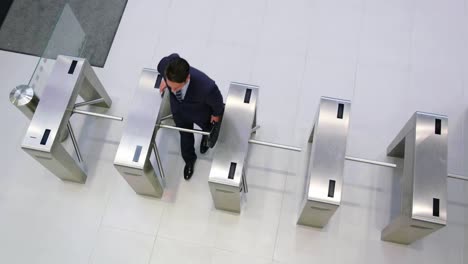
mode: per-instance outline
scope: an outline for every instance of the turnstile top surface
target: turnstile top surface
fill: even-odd
[[[441,119],[442,120],[447,120],[448,118],[447,116],[443,115],[417,111],[411,117],[397,135],[392,141],[387,148],[387,155],[393,157],[404,158],[404,140],[410,131],[414,130],[416,125],[417,120],[425,117]],[[433,130],[433,126],[430,126],[430,130]]]
[[[447,214],[446,206],[447,200],[447,166],[448,144],[448,118],[443,115],[433,114],[421,112],[415,112],[389,146],[387,150],[389,156],[404,158],[402,193],[403,198],[402,207],[402,213],[408,217],[418,220],[435,223],[446,224]]]
[[[405,244],[409,244],[445,226],[447,222],[447,165],[448,143],[448,118],[442,115],[420,112],[416,111],[387,148],[387,155],[400,158],[404,158],[403,173],[401,180],[401,212],[382,232],[382,240]]]
[[[448,118],[445,116],[417,112],[415,123],[415,140],[413,165],[413,195],[412,218],[425,221],[442,224],[446,224],[447,216],[447,173],[448,139]],[[434,215],[434,199],[438,199],[437,211],[437,215]]]
[[[66,126],[75,102],[79,92],[79,87],[83,77],[82,68],[87,61],[83,59],[63,56],[58,56],[57,60],[43,93],[39,104],[29,126],[25,137],[22,143],[22,147],[45,152],[51,152],[53,146],[59,139],[58,135]]]
[[[247,155],[252,126],[254,121],[257,101],[258,97],[258,86],[236,83],[231,83],[226,102],[225,110],[219,135],[215,150],[213,156],[212,166],[210,172],[209,181],[234,186],[240,186],[244,163]]]
[[[341,200],[341,196],[343,173],[350,113],[351,102],[347,100],[338,99],[327,97],[321,97],[319,107],[316,115],[313,129],[309,138],[309,143],[312,144],[309,159],[309,164],[307,173],[309,176],[309,184],[306,191],[308,200],[332,204],[339,205]]]
[[[163,103],[169,103],[167,97],[170,95],[166,93],[162,99],[158,86],[155,88],[159,73],[155,70],[149,69],[144,69],[141,74],[129,111],[122,137],[115,157],[114,164],[134,168],[143,169],[148,153],[151,148],[151,144],[154,139],[155,125],[161,117],[160,109]]]

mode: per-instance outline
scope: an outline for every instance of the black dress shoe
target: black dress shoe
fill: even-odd
[[[201,154],[205,154],[209,148],[208,143],[208,136],[203,136],[200,144],[200,152]]]
[[[187,162],[184,168],[184,178],[185,180],[189,180],[192,176],[194,171],[194,167],[195,161],[189,163],[188,164]]]

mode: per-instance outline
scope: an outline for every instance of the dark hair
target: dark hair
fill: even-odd
[[[189,71],[190,67],[188,63],[185,59],[181,58],[175,58],[169,62],[166,69],[165,70],[165,75],[167,79],[173,82],[180,83],[181,83],[185,82],[189,74]]]

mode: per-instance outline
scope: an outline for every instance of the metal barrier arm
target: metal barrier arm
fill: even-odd
[[[345,159],[349,161],[351,161],[369,164],[386,167],[392,168],[396,168],[398,167],[397,164],[385,162],[378,161],[366,159],[359,158],[350,156],[346,156]],[[451,173],[448,173],[447,177],[449,178],[461,180],[466,181],[468,181],[468,176],[459,175]]]

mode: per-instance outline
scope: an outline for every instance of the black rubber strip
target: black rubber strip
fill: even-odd
[[[440,200],[436,198],[433,198],[433,216],[439,217],[440,215]]]
[[[47,129],[45,130],[40,143],[42,145],[46,145],[47,141],[51,131],[50,129]]]
[[[155,85],[154,84],[154,88],[159,89],[160,87],[161,82],[162,80],[162,76],[159,74],[158,74]]]
[[[228,176],[228,179],[234,179],[234,177],[236,169],[237,164],[235,162],[231,162]]]
[[[75,70],[77,63],[77,61],[75,60],[73,60],[68,72],[68,74],[73,74]]]
[[[244,99],[244,103],[245,103],[249,104],[250,102],[251,97],[252,89],[246,89],[246,91]]]
[[[142,148],[142,146],[138,145],[137,145],[134,153],[133,162],[138,162],[139,160]]]
[[[329,197],[333,198],[334,197],[335,187],[335,182],[336,184],[335,180],[329,180],[328,196]]]
[[[343,119],[344,108],[344,104],[340,104],[342,103],[338,104],[337,118],[339,119]]]
[[[441,119],[435,119],[435,134],[440,135],[441,135]]]

